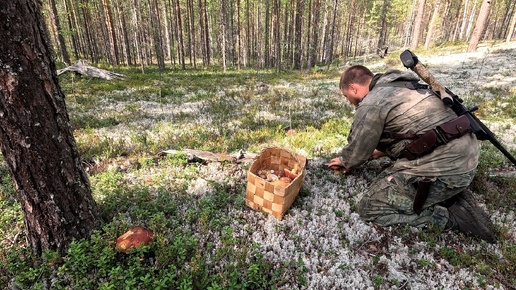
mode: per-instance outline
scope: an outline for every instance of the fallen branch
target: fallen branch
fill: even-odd
[[[121,78],[122,79],[126,77],[124,75],[101,69],[91,66],[89,66],[86,60],[79,60],[74,64],[63,69],[57,70],[57,75],[60,75],[66,72],[73,72],[91,77],[99,78],[103,79],[110,80],[117,78]]]
[[[239,151],[238,153],[231,155],[224,153],[215,153],[207,151],[198,150],[192,149],[185,149],[181,151],[175,150],[167,150],[160,152],[160,155],[173,154],[186,154],[189,161],[194,162],[220,162],[227,161],[241,163],[254,161],[256,154],[246,153]]]

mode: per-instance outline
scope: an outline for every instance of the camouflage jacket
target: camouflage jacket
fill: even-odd
[[[351,169],[360,165],[369,160],[375,148],[383,152],[396,161],[390,170],[420,176],[437,176],[459,174],[474,170],[478,164],[479,145],[474,134],[468,134],[452,141],[435,149],[432,153],[411,161],[400,157],[400,153],[411,140],[397,140],[386,138],[384,132],[399,133],[410,133],[421,134],[458,116],[430,91],[425,89],[413,90],[403,87],[390,86],[385,84],[397,81],[419,81],[418,77],[410,71],[402,72],[398,70],[389,70],[379,78],[376,84],[357,106],[351,130],[348,137],[348,143],[341,152],[341,160],[346,168]]]

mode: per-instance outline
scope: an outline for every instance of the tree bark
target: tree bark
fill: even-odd
[[[165,64],[163,48],[163,38],[161,33],[161,29],[160,11],[157,0],[153,0],[150,4],[150,9],[152,29],[152,33],[154,42],[154,49],[158,63],[158,67],[161,71],[165,69]]]
[[[88,238],[93,230],[99,226],[100,218],[96,204],[91,194],[88,178],[81,166],[81,161],[72,132],[63,95],[58,84],[55,68],[45,36],[44,23],[40,14],[39,1],[18,0],[5,2],[0,12],[0,18],[5,20],[0,24],[0,146],[16,188],[17,196],[24,215],[25,232],[30,246],[35,253],[40,254],[49,249],[65,252],[72,239]]]
[[[237,53],[236,57],[237,59],[237,67],[239,71],[241,68],[241,53],[242,49],[241,42],[241,28],[240,9],[241,11],[240,4],[240,0],[237,0],[236,3],[237,8],[236,8],[237,28],[236,26],[237,45],[237,49],[236,47]]]
[[[468,0],[465,0],[463,11],[462,19],[461,22],[460,31],[457,39],[461,41],[464,40],[465,31],[466,31],[468,11]]]
[[[221,43],[221,47],[222,61],[223,71],[226,72],[226,16],[225,1],[221,0],[220,4],[221,6],[221,37],[222,35]]]
[[[479,42],[484,32],[484,31],[489,14],[490,6],[490,0],[483,0],[482,3],[479,14],[477,18],[477,19],[474,30],[470,39],[468,47],[467,52],[472,52],[476,50]]]
[[[433,39],[433,36],[437,20],[441,0],[436,0],[436,1],[432,15],[430,22],[424,46],[425,50],[427,50],[429,48],[431,40]]]
[[[78,59],[81,51],[82,51],[81,40],[79,35],[78,34],[79,28],[77,22],[76,10],[73,8],[73,4],[69,0],[65,0],[64,2],[66,13],[67,11],[67,16],[68,28],[71,33],[70,35],[74,57],[76,59]]]
[[[291,66],[292,62],[293,48],[293,24],[292,17],[289,13],[294,11],[294,0],[291,0],[290,3],[285,2],[284,25],[283,37],[285,44],[284,54],[283,58],[286,60],[284,62],[285,66]]]
[[[390,5],[390,1],[388,0],[384,0],[381,14],[380,23],[380,28],[378,36],[377,50],[383,50],[385,45],[387,41],[388,32],[387,25],[387,13],[389,9]]]
[[[271,44],[270,46],[271,40],[270,42],[271,32],[270,25],[271,21],[271,17],[270,0],[265,0],[265,13],[265,24],[263,30],[264,28],[264,52],[263,50],[264,63],[265,67],[270,67],[271,65]]]
[[[513,34],[514,34],[515,29],[516,25],[516,12],[513,12],[512,17],[511,23],[510,23],[506,37],[506,42],[510,42]]]
[[[415,49],[418,47],[419,41],[421,34],[421,28],[423,20],[424,12],[424,11],[426,0],[419,0],[418,10],[417,13],[416,17],[414,21],[414,28],[412,32],[411,40],[410,45],[410,49]]]
[[[208,36],[209,31],[206,28],[205,24],[206,8],[203,4],[206,3],[202,0],[198,0],[199,18],[199,27],[201,42],[202,59],[203,63],[203,67],[205,67],[209,65],[208,56],[209,52],[208,45],[209,45]]]
[[[89,4],[88,5],[88,0],[81,0],[80,8],[82,16],[82,25],[83,23],[82,30],[84,31],[84,35],[85,49],[90,58],[94,62],[98,62],[98,56],[96,46],[94,43],[94,40],[89,27],[93,22],[88,8]]]
[[[324,44],[324,50],[323,54],[324,58],[323,63],[330,65],[333,59],[333,49],[335,33],[335,27],[337,11],[338,0],[332,0],[331,11],[327,15],[327,22],[326,20],[327,25],[326,34]]]
[[[62,30],[55,2],[55,0],[49,0],[50,11],[51,13],[52,23],[56,32],[57,36],[57,42],[63,63],[70,64],[70,58],[67,50],[65,41],[62,32]]]
[[[300,69],[301,67],[302,45],[302,22],[304,6],[304,1],[302,0],[297,0],[296,2],[295,19],[294,17],[295,21],[294,52],[294,59],[293,61],[294,65],[294,69]]]
[[[136,50],[137,59],[140,64],[141,72],[144,73],[144,68],[142,46],[140,37],[138,13],[139,7],[138,1],[137,0],[133,0],[131,10],[132,8],[132,22],[134,29],[134,42]]]
[[[275,65],[276,71],[280,71],[281,67],[281,52],[280,29],[280,20],[281,16],[280,11],[280,5],[281,5],[279,0],[273,0],[272,23],[273,45],[272,54],[273,58],[272,61]]]
[[[191,0],[186,1],[187,7],[187,12],[189,36],[189,46],[190,62],[193,66],[195,70],[197,68],[196,63],[196,45],[195,28],[194,21],[195,23],[193,8],[193,1]]]
[[[110,52],[110,60],[112,64],[117,65],[119,64],[118,48],[117,41],[116,36],[115,38],[114,26],[112,18],[111,7],[109,1],[110,0],[102,0],[103,7],[105,18],[106,26],[108,31],[108,35]]]
[[[185,62],[185,54],[183,37],[182,28],[182,22],[181,11],[180,7],[179,0],[175,0],[176,22],[176,32],[178,47],[178,55],[179,63],[180,63],[183,70],[186,69]]]
[[[514,16],[516,7],[516,1],[511,1],[508,5],[506,12],[504,14],[503,21],[502,19],[502,24],[498,32],[497,38],[502,38],[506,37],[507,34],[511,27],[511,19]]]
[[[133,62],[131,52],[131,45],[129,41],[128,24],[127,26],[126,15],[128,13],[121,13],[119,5],[114,6],[116,7],[117,14],[120,24],[121,31],[123,42],[122,41],[125,61],[126,65],[133,65]],[[126,11],[125,7],[122,12]]]

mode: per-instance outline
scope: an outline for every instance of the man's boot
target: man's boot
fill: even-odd
[[[496,237],[493,231],[494,227],[487,214],[479,207],[478,207],[471,191],[466,190],[455,196],[456,200],[452,205],[448,206],[449,220],[446,226],[446,229],[458,230],[462,232],[479,238],[485,240],[490,243],[496,242]]]

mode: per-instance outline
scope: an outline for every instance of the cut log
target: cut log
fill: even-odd
[[[74,72],[82,75],[109,80],[118,78],[122,79],[126,77],[124,75],[101,69],[91,66],[89,66],[86,60],[79,60],[74,64],[63,69],[57,70],[57,76],[67,72]]]

